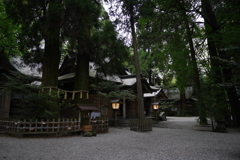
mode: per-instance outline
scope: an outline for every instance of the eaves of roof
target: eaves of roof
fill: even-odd
[[[153,88],[151,87],[145,79],[141,79],[142,85],[143,94],[144,93],[151,93],[158,90],[159,89]],[[124,83],[121,87],[121,89],[128,90],[132,90],[137,91],[137,82],[133,83],[135,84],[129,85],[124,85]]]

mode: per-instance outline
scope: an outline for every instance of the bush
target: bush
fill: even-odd
[[[92,137],[94,135],[90,132],[86,132],[82,135],[85,137]]]
[[[5,89],[5,92],[11,92],[13,95],[12,105],[16,107],[18,110],[20,114],[17,116],[21,118],[36,119],[51,119],[55,118],[55,119],[60,117],[60,112],[65,106],[70,107],[66,105],[63,104],[66,102],[60,102],[57,91],[52,90],[50,95],[48,90],[42,90],[41,86],[32,85],[31,82],[33,82],[35,78],[28,76],[24,75],[18,72],[12,72],[11,75],[4,75],[8,78],[8,82],[4,85]]]

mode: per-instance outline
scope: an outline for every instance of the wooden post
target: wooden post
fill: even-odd
[[[29,124],[29,126],[28,131],[31,132],[32,123],[32,119],[30,119]]]
[[[57,132],[59,132],[60,128],[60,118],[58,118],[58,122],[57,127],[58,125]]]
[[[18,119],[17,124],[17,133],[19,133],[20,127],[20,119]]]
[[[123,102],[123,119],[126,119],[126,106],[125,97],[124,95]]]
[[[10,109],[11,96],[11,92],[7,94],[2,91],[4,90],[1,90],[0,93],[0,117],[4,118],[8,118],[9,117]]]
[[[79,123],[81,120],[81,111],[79,109]]]
[[[55,119],[53,119],[52,124],[52,132],[54,132],[55,123]]]
[[[48,133],[49,129],[49,119],[47,119],[47,124],[46,128],[47,126],[46,130]]]
[[[115,111],[115,127],[117,127],[117,110],[113,110]]]
[[[43,119],[41,119],[41,130],[39,131],[43,132]]]

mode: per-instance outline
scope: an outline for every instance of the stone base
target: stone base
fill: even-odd
[[[136,119],[137,121],[137,118],[129,118],[125,119],[119,118],[117,120],[117,126],[126,127],[130,127],[130,121]],[[155,120],[154,121],[154,117],[146,117],[146,119],[151,119],[152,120],[152,124],[156,124],[160,122]],[[114,119],[109,119],[110,126],[111,124],[113,127],[114,123]]]
[[[219,121],[217,121],[217,125],[215,129],[214,128],[214,132],[227,133],[228,132],[226,128],[225,122]]]

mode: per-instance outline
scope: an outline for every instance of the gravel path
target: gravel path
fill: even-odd
[[[159,126],[155,126],[151,132],[136,132],[132,131],[128,128],[110,128],[109,133],[103,134],[99,134],[95,137],[88,137],[78,136],[55,138],[15,138],[0,134],[0,159],[13,160],[83,160],[87,159],[92,160],[240,160],[240,131],[235,129],[230,129],[228,133],[216,133],[208,131],[202,131],[194,129],[194,127],[186,127],[189,126],[195,125],[195,122],[189,122],[189,120],[174,126],[178,126],[184,124],[185,128],[181,126],[180,128],[170,126],[168,129],[166,124],[164,128],[160,125],[163,122],[159,122]],[[179,123],[181,121],[177,121],[175,124]]]

